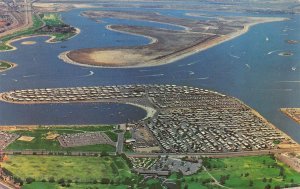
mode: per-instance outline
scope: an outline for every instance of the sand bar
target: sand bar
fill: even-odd
[[[222,29],[218,29],[220,21],[212,21],[209,26],[205,23],[199,21],[195,22],[194,21],[167,17],[156,14],[147,13],[146,15],[139,15],[139,13],[117,12],[109,12],[96,11],[83,14],[88,15],[93,19],[105,17],[111,17],[115,18],[141,20],[160,22],[164,19],[169,22],[166,24],[181,25],[187,29],[181,31],[135,26],[113,25],[109,25],[105,28],[109,30],[135,35],[143,36],[152,40],[148,45],[132,47],[110,48],[104,48],[82,49],[60,53],[59,58],[68,63],[84,66],[103,67],[114,67],[121,68],[140,67],[157,66],[170,63],[207,49],[224,42],[239,36],[247,32],[251,26],[258,24],[269,22],[282,21],[287,20],[284,18],[262,18],[244,17],[238,18],[239,24],[234,24],[237,22],[237,18],[230,17],[222,20]]]

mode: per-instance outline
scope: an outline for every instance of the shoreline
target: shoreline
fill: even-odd
[[[63,52],[58,55],[58,58],[62,60],[66,63],[72,64],[85,67],[104,68],[132,68],[151,67],[164,65],[180,60],[196,53],[201,52],[218,45],[233,39],[242,35],[248,32],[251,27],[260,24],[272,22],[286,21],[289,18],[264,18],[264,20],[257,21],[253,23],[251,23],[244,25],[243,29],[237,31],[230,34],[221,36],[200,44],[194,46],[171,55],[165,57],[158,60],[153,60],[148,62],[130,66],[126,65],[122,66],[105,66],[88,64],[77,62],[74,60],[70,59],[68,55],[71,51],[67,51]],[[141,36],[152,39],[153,37],[148,36],[140,34],[130,33],[132,32],[126,32],[115,30],[110,27],[112,25],[107,25],[107,29],[118,32],[133,35]],[[148,45],[152,44],[151,42],[150,44],[146,44]]]
[[[4,70],[0,70],[0,73],[5,72],[14,68],[18,66],[16,63],[8,62],[10,61],[0,60],[0,62],[3,62],[11,65],[11,67]]]
[[[295,118],[291,113],[290,114],[288,110],[293,109],[298,110],[300,113],[300,108],[280,108],[280,111],[286,115],[287,117],[291,119],[298,124],[300,124],[300,119]]]
[[[150,45],[158,42],[158,39],[157,39],[153,37],[140,34],[133,33],[124,31],[121,31],[111,28],[112,25],[110,24],[111,25],[107,25],[104,27],[108,30],[120,33],[128,34],[130,35],[144,37],[150,40],[150,42],[146,45]]]
[[[157,110],[151,107],[142,105],[140,104],[138,104],[130,102],[126,102],[124,103],[130,105],[135,106],[142,109],[146,111],[147,114],[145,118],[141,119],[143,120],[147,120],[145,119],[152,118],[157,112]]]
[[[13,102],[9,101],[4,98],[3,97],[3,93],[0,93],[0,100],[7,103],[20,104],[24,105],[37,104],[61,104],[80,103],[106,103],[111,104],[109,103],[116,104],[122,104],[134,106],[144,110],[146,112],[146,116],[140,120],[145,120],[149,118],[152,118],[157,112],[157,110],[155,108],[148,106],[140,104],[133,102],[122,101],[104,100],[99,100],[79,101],[69,102],[65,101],[55,102],[43,102],[37,101],[33,103],[31,102],[25,103],[27,102]],[[0,131],[1,129],[1,124],[0,126]]]
[[[267,125],[271,128],[275,130],[285,137],[285,140],[289,140],[295,144],[292,145],[297,145],[295,146],[300,147],[300,144],[297,142],[292,138],[288,135],[278,128],[272,123],[269,121],[257,111],[253,108],[246,104],[240,100],[236,98],[239,102],[243,104],[250,109],[252,113],[260,119]],[[279,149],[286,149],[283,147],[281,148]],[[287,148],[292,148],[290,147],[289,147]]]
[[[43,42],[51,44],[58,43],[62,42],[63,41],[59,41],[53,42],[52,40],[56,39],[56,36],[49,34],[35,34],[37,35],[21,36],[14,39],[12,39],[6,42],[5,45],[6,45],[12,48],[13,49],[5,50],[0,50],[0,54],[2,52],[8,52],[17,50],[17,47],[13,46],[12,43],[25,39],[33,38],[38,37],[48,37],[50,38],[46,40]],[[75,37],[81,33],[81,30],[79,28],[75,28],[76,30],[75,35],[67,39],[68,40],[74,37]]]

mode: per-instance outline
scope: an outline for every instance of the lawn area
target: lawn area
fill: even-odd
[[[106,131],[105,133],[112,141],[117,142],[118,138],[118,134],[112,131]]]
[[[115,146],[105,144],[101,144],[85,146],[80,147],[64,148],[60,146],[59,142],[55,139],[47,139],[47,136],[55,134],[61,135],[63,134],[67,134],[87,132],[102,131],[106,133],[108,132],[111,133],[109,136],[114,142],[116,139],[116,134],[113,132],[114,126],[92,126],[82,127],[71,126],[67,127],[41,127],[37,129],[33,130],[25,130],[13,131],[13,133],[16,133],[22,136],[29,136],[35,138],[31,141],[23,141],[17,140],[8,146],[6,150],[37,150],[60,151],[96,151],[115,152]]]
[[[53,42],[55,42],[64,41],[72,37],[76,34],[75,29],[64,23],[62,19],[60,14],[56,13],[43,13],[45,14],[40,14],[40,16],[45,24],[45,26],[52,30],[53,30],[55,27],[57,31],[61,30],[61,32],[57,32],[51,33],[51,36],[53,36],[56,38],[50,41]],[[40,32],[43,34],[43,33],[48,34],[49,32],[41,30]]]
[[[126,131],[124,135],[125,139],[131,139],[132,137],[132,135],[130,131]]]
[[[30,184],[26,184],[21,188],[24,189],[39,189],[41,188],[46,189],[56,189],[63,188],[60,185],[46,182],[34,182]]]
[[[51,26],[58,26],[64,24],[60,15],[56,13],[46,13],[44,14],[40,14],[40,15],[42,19],[45,23],[46,25]]]
[[[126,189],[129,187],[126,185],[111,185],[97,184],[93,184],[77,183],[79,184],[72,183],[70,187],[67,188],[76,189],[85,189],[89,188],[96,189]],[[45,182],[34,182],[30,184],[26,184],[21,188],[24,189],[62,189],[67,187],[63,187],[58,184],[54,183],[56,184]]]
[[[293,170],[288,167],[271,156],[265,155],[267,156],[257,156],[239,157],[229,158],[211,159],[207,159],[204,164],[208,167],[208,172],[214,176],[218,181],[221,181],[221,177],[226,178],[223,185],[224,185],[230,188],[244,189],[248,188],[259,189],[263,189],[266,185],[270,185],[272,189],[276,186],[284,187],[289,186],[292,184],[300,184],[300,174]],[[194,175],[188,176],[183,177],[185,181],[181,185],[187,184],[189,189],[210,188],[203,185],[202,182],[210,178],[206,171],[202,170],[202,171]],[[169,178],[171,179],[175,179],[174,175]],[[209,183],[208,186],[212,186]]]
[[[42,188],[49,189],[62,187],[58,183],[59,179],[64,178],[65,180],[70,179],[70,188],[80,189],[87,188],[92,188],[123,189],[132,184],[137,187],[150,188],[162,188],[159,181],[155,178],[149,178],[141,182],[143,178],[131,173],[129,168],[124,159],[116,156],[96,157],[81,157],[59,156],[9,156],[9,160],[5,162],[2,166],[24,180],[29,176],[37,180],[30,184],[25,184],[24,189],[35,189]],[[268,185],[273,189],[277,186],[281,188],[295,186],[300,183],[300,174],[290,169],[290,168],[278,161],[272,156],[264,155],[266,156],[255,156],[212,159],[208,158],[203,161],[208,171],[203,169],[194,175],[184,176],[179,173],[174,173],[169,177],[167,182],[171,182],[175,183],[182,188],[195,189],[209,189],[224,188],[213,183],[210,173],[215,178],[223,185],[229,188],[236,189],[264,189]],[[104,177],[110,180],[110,184],[99,184]],[[50,184],[48,181],[52,176],[56,181]],[[98,182],[93,184],[96,179]],[[224,181],[221,177],[226,178]],[[44,182],[40,182],[44,179]]]
[[[2,168],[3,167],[10,171],[16,176],[24,180],[29,177],[33,178],[37,181],[42,181],[44,178],[47,182],[52,176],[56,181],[62,178],[66,180],[70,179],[73,182],[94,182],[96,179],[99,183],[104,177],[110,180],[117,180],[121,182],[125,180],[123,179],[132,177],[132,173],[124,160],[120,157],[111,156],[101,157],[84,157],[62,156],[9,156],[9,160],[2,164]],[[40,183],[34,183],[38,185]]]
[[[204,189],[213,188],[217,188],[215,185],[215,187],[211,184],[209,182],[211,179],[207,172],[202,171],[198,173],[193,175],[188,176],[184,176],[183,179],[185,181],[181,181],[181,186],[183,189],[185,185],[188,185],[188,188],[191,189]],[[177,173],[173,173],[169,178],[169,180],[177,181],[180,177]],[[207,182],[207,184],[201,184],[205,182]]]

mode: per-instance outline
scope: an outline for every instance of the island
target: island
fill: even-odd
[[[83,66],[110,67],[138,67],[155,66],[170,63],[176,60],[181,59],[197,52],[201,51],[238,36],[248,31],[250,27],[256,24],[268,22],[281,21],[286,20],[283,18],[254,17],[239,17],[219,16],[207,21],[195,20],[184,18],[179,18],[163,15],[153,12],[123,11],[84,11],[81,15],[99,22],[100,19],[107,18],[111,18],[135,20],[140,20],[161,23],[178,27],[178,30],[151,28],[153,27],[121,25],[107,25],[106,28],[111,31],[143,36],[150,39],[149,45],[140,46],[115,48],[117,47],[79,49],[62,53],[59,57],[66,62]]]
[[[3,72],[13,68],[17,66],[17,64],[1,60],[0,61],[0,72]]]
[[[286,40],[286,43],[294,45],[292,44],[298,44],[300,42],[296,40]]]
[[[280,56],[292,56],[295,54],[293,52],[289,51],[284,51],[286,52],[281,52],[277,54]]]

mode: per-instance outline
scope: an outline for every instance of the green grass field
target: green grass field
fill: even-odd
[[[124,160],[120,157],[114,157],[110,156],[104,157],[83,157],[61,156],[10,156],[8,161],[2,164],[2,167],[4,167],[10,171],[16,176],[24,180],[28,177],[34,178],[37,181],[42,181],[44,178],[47,182],[52,176],[56,181],[62,178],[66,180],[70,179],[73,182],[92,182],[96,179],[99,183],[104,177],[111,180],[117,180],[121,181],[128,177],[132,177],[132,173]]]
[[[131,139],[132,137],[132,135],[130,131],[126,131],[124,135],[125,139]]]
[[[71,126],[67,127],[41,127],[37,129],[29,131],[27,130],[13,131],[22,136],[28,136],[35,138],[31,141],[21,141],[17,140],[8,146],[5,150],[37,150],[60,151],[96,151],[115,152],[115,146],[103,144],[92,145],[79,147],[65,148],[61,147],[57,140],[50,140],[46,138],[49,133],[56,134],[66,134],[79,133],[86,132],[101,131],[105,132],[113,141],[117,141],[117,134],[113,133],[114,126],[94,126],[80,127]]]
[[[40,15],[42,19],[45,23],[46,25],[51,26],[58,26],[64,24],[60,15],[56,13],[45,13],[47,14],[42,14]]]
[[[111,140],[115,142],[117,142],[118,138],[118,134],[112,131],[106,131],[105,134],[109,137],[110,137]]]
[[[300,174],[275,159],[270,156],[250,156],[246,157],[227,158],[213,159],[208,159],[208,172],[219,181],[220,181],[221,176],[225,176],[229,175],[229,179],[225,181],[223,185],[230,188],[243,189],[251,188],[254,189],[263,189],[266,185],[270,185],[272,189],[276,186],[284,187],[289,186],[292,184],[300,184]],[[182,187],[187,183],[189,189],[196,189],[209,188],[210,184],[205,185],[201,184],[206,180],[212,178],[204,170],[194,175],[188,176],[183,177],[186,182],[182,182]],[[177,178],[173,175],[169,178],[174,180]],[[283,175],[280,176],[280,169],[282,169]],[[250,186],[250,182],[254,182],[252,186]],[[218,188],[216,185],[214,188]]]
[[[71,179],[70,188],[80,189],[87,188],[97,188],[118,189],[127,188],[128,186],[126,179],[131,179],[135,187],[139,182],[145,188],[161,188],[160,184],[157,179],[150,178],[141,183],[142,178],[130,172],[130,169],[124,160],[120,157],[113,156],[107,157],[81,157],[59,156],[10,156],[8,160],[2,166],[9,170],[16,176],[25,180],[28,176],[36,179],[36,181],[30,184],[25,184],[24,189],[34,189],[43,188],[48,189],[61,188],[57,181],[62,178],[66,180]],[[293,186],[300,183],[300,174],[294,171],[271,156],[256,156],[214,159],[206,159],[204,164],[208,167],[207,171],[202,170],[193,175],[187,176],[183,176],[178,173],[173,173],[167,180],[178,183],[181,188],[196,189],[201,189],[222,188],[226,187],[234,189],[263,189],[268,185],[273,189],[277,186],[281,188]],[[103,185],[99,183],[104,177],[115,182]],[[211,175],[218,180],[223,187],[214,184]],[[55,179],[54,183],[47,182],[51,176]],[[223,183],[220,178],[225,176],[227,177]],[[92,184],[95,179],[98,183]],[[45,182],[41,182],[44,178]]]
[[[47,25],[45,26],[56,27],[65,26],[65,24],[62,19],[60,14],[54,13],[44,13],[46,14],[41,14],[41,17],[44,22]],[[55,39],[52,40],[52,42],[64,41],[74,36],[76,34],[72,32],[64,32],[62,33],[53,33],[50,35],[55,36]]]
[[[127,189],[128,187],[129,186],[123,185],[114,185],[108,184],[110,185],[98,184],[86,184],[82,183],[78,184],[72,183],[70,187],[67,188],[76,189],[85,189],[89,188],[94,189]],[[34,183],[24,185],[22,188],[23,189],[63,189],[67,187],[63,187],[58,184],[54,184],[45,182],[32,182]]]

